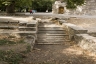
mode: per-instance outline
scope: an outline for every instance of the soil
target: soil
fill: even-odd
[[[96,59],[95,55],[87,51],[82,49],[77,45],[72,43],[73,42],[69,43],[71,42],[67,42],[63,45],[35,45],[34,50],[32,50],[29,54],[25,55],[28,57],[25,59],[24,58],[23,64],[96,64]]]

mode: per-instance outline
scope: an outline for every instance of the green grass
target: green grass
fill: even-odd
[[[5,39],[1,39],[0,41],[0,45],[11,44],[16,44],[16,42]]]
[[[27,45],[26,50],[26,52],[31,52],[31,45]]]
[[[25,43],[27,42],[23,42],[25,41],[22,39],[17,42],[18,43]]]
[[[23,39],[20,40],[16,42],[15,41],[11,41],[7,39],[1,39],[0,41],[0,45],[4,45],[13,44],[24,43],[25,43]]]
[[[31,52],[31,47],[28,43],[28,45],[26,45],[26,50],[23,51],[23,54],[22,51],[21,51],[17,53],[14,51],[10,50],[4,51],[5,50],[0,50],[0,61],[3,61],[8,63],[9,64],[20,64],[20,63],[23,59],[24,57],[25,59],[25,54],[26,54],[30,52]],[[3,45],[16,44],[25,43],[24,40],[25,39],[22,39],[16,42],[8,40],[9,39],[1,39],[0,42],[1,47]]]
[[[0,50],[0,61],[4,61],[8,63],[9,64],[19,64],[21,60],[22,61],[23,60],[22,55],[18,53],[15,53],[12,51],[11,50],[7,51]]]

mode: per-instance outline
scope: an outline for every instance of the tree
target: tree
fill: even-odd
[[[0,0],[0,8],[2,9],[4,6],[6,8],[6,12],[9,13],[15,13],[15,9],[17,9],[21,7],[23,8],[26,7],[24,8],[31,6],[32,5],[31,1],[32,3],[32,0]]]
[[[76,6],[79,6],[83,4],[84,4],[85,0],[65,0],[67,5],[65,6],[69,9],[74,9],[78,7]]]
[[[43,12],[47,10],[47,9],[51,11],[52,9],[52,4],[53,4],[55,0],[0,0],[0,9],[4,11],[6,10],[7,13],[15,13],[15,10],[20,10],[20,11],[25,8],[25,10],[26,8],[28,12],[28,8],[31,9],[36,9],[38,11]],[[62,1],[66,2],[67,5],[65,6],[69,9],[73,9],[80,5],[81,5],[86,1],[84,0],[62,0]],[[61,1],[61,0],[60,0],[60,1]]]
[[[32,3],[32,9],[36,9],[38,11],[43,12],[47,10],[47,9],[51,11],[52,9],[52,3],[55,1],[53,0],[33,0]]]

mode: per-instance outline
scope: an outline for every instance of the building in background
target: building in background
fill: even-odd
[[[58,0],[59,1],[55,1],[54,5],[53,3],[52,12],[54,14],[62,14],[75,15],[96,15],[96,0],[85,0],[85,3],[81,6],[77,6],[77,8],[75,9],[70,9],[70,10],[66,8],[66,3],[62,2]]]

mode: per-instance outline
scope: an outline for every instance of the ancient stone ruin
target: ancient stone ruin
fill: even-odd
[[[66,8],[66,3],[63,2],[63,3],[60,1],[55,1],[55,3],[53,5],[53,9],[52,10],[53,14],[68,14],[81,15],[96,15],[96,6],[95,8],[96,4],[96,0],[85,0],[85,3],[81,6],[77,6],[77,9],[71,10],[70,8],[70,10]]]

